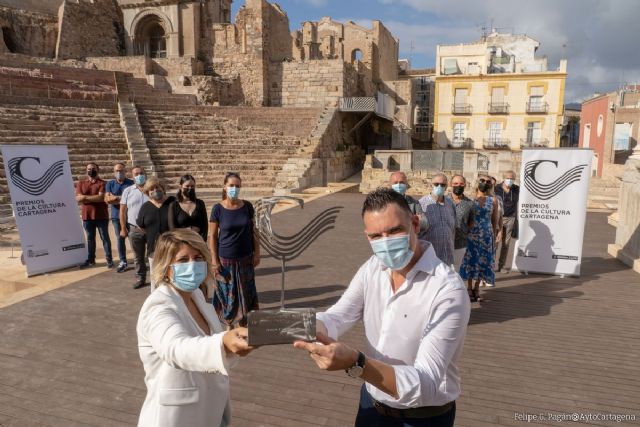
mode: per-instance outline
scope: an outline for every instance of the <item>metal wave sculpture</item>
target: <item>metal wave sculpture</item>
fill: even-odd
[[[260,239],[261,247],[270,255],[280,260],[281,264],[281,294],[280,309],[284,309],[285,282],[286,262],[297,258],[314,242],[323,234],[335,227],[335,223],[342,206],[331,207],[321,212],[298,232],[290,236],[284,236],[273,231],[271,220],[272,209],[278,204],[285,201],[294,202],[304,209],[304,201],[299,198],[284,196],[276,196],[261,199],[255,204],[256,226]]]

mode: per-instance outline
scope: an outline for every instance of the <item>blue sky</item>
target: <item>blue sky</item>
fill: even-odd
[[[640,82],[640,54],[636,44],[640,37],[640,1],[632,0],[382,0],[277,0],[288,15],[291,29],[298,29],[303,21],[315,21],[324,16],[329,16],[338,21],[352,20],[369,28],[372,19],[380,19],[400,41],[400,57],[407,58],[411,55],[413,68],[432,67],[435,61],[435,49],[437,44],[470,42],[480,38],[482,26],[493,26],[508,32],[526,34],[541,42],[539,55],[548,55],[550,68],[556,68],[562,56],[568,59],[568,75],[566,93],[566,102],[579,101],[594,93],[615,90],[625,83]],[[245,1],[235,0],[233,4],[233,17]],[[412,40],[414,48],[412,55],[410,47]]]

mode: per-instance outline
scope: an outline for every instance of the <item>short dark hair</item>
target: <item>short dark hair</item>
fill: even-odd
[[[383,187],[380,187],[368,194],[364,202],[362,210],[362,217],[367,212],[376,212],[384,209],[391,204],[396,204],[409,215],[413,215],[407,201],[403,195],[391,189]]]
[[[87,167],[90,166],[95,166],[96,170],[99,171],[99,167],[97,163],[92,162],[88,162],[86,165]]]

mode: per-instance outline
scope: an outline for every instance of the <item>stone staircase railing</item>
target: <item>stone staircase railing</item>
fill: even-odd
[[[137,108],[134,103],[130,102],[120,101],[118,105],[121,121],[121,125],[124,130],[132,165],[143,168],[148,176],[156,176],[156,169],[152,160],[146,140],[139,121]]]

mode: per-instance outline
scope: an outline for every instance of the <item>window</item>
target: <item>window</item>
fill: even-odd
[[[601,113],[598,118],[597,127],[597,136],[600,137],[602,133],[603,129],[603,116]],[[617,124],[616,125],[617,127]]]
[[[453,134],[453,138],[454,142],[463,142],[466,137],[466,123],[455,123],[454,125]]]
[[[590,138],[591,124],[585,124],[584,127],[583,142],[582,146],[585,148],[589,148],[590,146]]]
[[[363,54],[361,50],[360,49],[356,49],[352,51],[351,58],[351,62],[354,63],[357,61],[362,61],[363,59]]]
[[[427,110],[419,109],[417,110],[416,121],[419,123],[428,123],[429,119],[429,111]]]
[[[444,58],[443,61],[443,69],[442,74],[446,75],[455,74],[460,74],[461,72],[459,68],[458,63],[456,58]]]
[[[455,89],[455,98],[454,103],[457,108],[459,106],[462,107],[466,106],[467,102],[468,93],[468,89]]]
[[[541,139],[541,133],[542,129],[541,126],[541,122],[529,122],[527,129],[527,143],[532,144],[538,143]]]
[[[489,140],[494,143],[499,143],[502,138],[502,122],[490,122],[489,135]]]
[[[504,103],[504,87],[494,87],[493,89],[492,87],[491,99],[491,103],[494,105],[503,105]]]
[[[616,123],[614,130],[614,151],[625,151],[630,149],[631,123]]]
[[[535,86],[531,88],[530,97],[530,110],[541,110],[543,107],[544,86]]]

